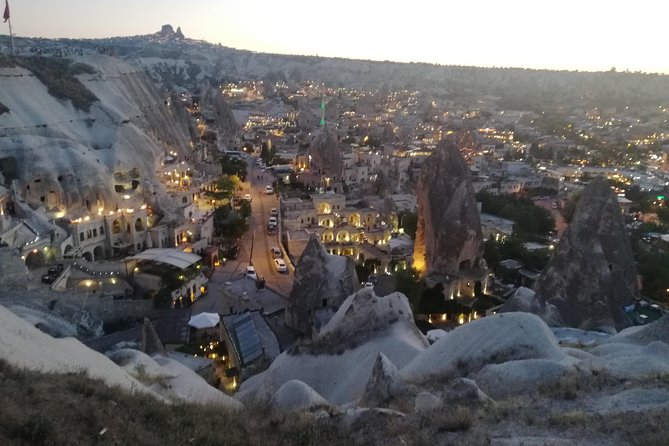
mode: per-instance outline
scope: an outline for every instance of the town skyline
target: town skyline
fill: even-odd
[[[124,0],[107,4],[101,4],[72,0],[56,3],[38,0],[29,3],[13,0],[9,2],[14,35],[20,37],[71,38],[99,38],[150,34],[164,24],[179,26],[187,37],[235,48],[259,52],[372,60],[470,66],[589,71],[638,71],[669,74],[669,63],[659,58],[662,35],[661,19],[669,10],[669,6],[644,0],[635,3],[634,8],[595,1],[583,5],[571,0],[539,7],[525,0],[516,0],[502,4],[486,1],[475,4],[444,5],[428,0],[413,1],[411,8],[385,8],[376,2],[360,4],[345,0],[334,8],[298,0],[287,7],[272,7],[263,0],[218,2],[202,1],[188,9],[176,1],[134,3]],[[9,34],[5,23],[1,34]]]

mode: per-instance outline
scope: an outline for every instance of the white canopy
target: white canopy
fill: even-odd
[[[220,322],[220,318],[219,314],[215,313],[208,313],[204,312],[193,316],[189,319],[188,325],[197,329],[212,328],[216,326]]]

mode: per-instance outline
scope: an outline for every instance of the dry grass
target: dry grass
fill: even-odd
[[[118,388],[110,388],[82,373],[55,375],[19,370],[0,361],[0,446],[23,445],[145,445],[149,446],[194,445],[203,446],[226,445],[386,445],[485,444],[496,436],[508,437],[510,432],[520,435],[542,435],[573,438],[612,439],[623,444],[650,445],[667,444],[669,410],[646,413],[631,413],[600,415],[587,412],[574,401],[553,399],[540,394],[537,398],[519,397],[500,400],[493,404],[470,406],[444,404],[436,410],[410,414],[413,397],[403,407],[406,416],[371,410],[353,418],[344,414],[331,412],[329,417],[317,419],[309,414],[276,414],[264,404],[229,413],[218,407],[193,405],[165,405],[148,396],[131,395]],[[605,377],[590,377],[575,384],[596,386],[609,380]],[[553,388],[549,393],[564,395],[564,388]],[[566,380],[562,386],[573,385],[574,381]]]

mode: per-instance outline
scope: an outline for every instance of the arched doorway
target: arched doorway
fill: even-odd
[[[99,246],[96,246],[94,249],[93,254],[94,258],[96,261],[102,259],[104,256],[104,251],[103,247]]]
[[[43,254],[40,250],[35,249],[26,255],[25,262],[27,268],[31,270],[45,265],[45,258]]]
[[[342,230],[338,232],[336,237],[336,241],[341,243],[345,243],[350,241],[350,237],[349,232],[345,230]]]
[[[112,234],[117,234],[121,232],[121,224],[119,220],[117,219],[113,221],[112,226]]]
[[[322,235],[322,240],[324,243],[331,242],[334,240],[334,235],[332,231],[325,231]]]
[[[356,227],[360,227],[361,225],[361,218],[359,213],[355,212],[356,213],[353,213],[349,216],[348,221],[350,225]]]
[[[143,223],[141,219],[142,218],[137,218],[135,222],[135,230],[138,231],[144,230],[143,229]]]
[[[91,253],[89,252],[84,252],[83,255],[83,257],[86,261],[91,262],[93,261],[93,257]]]
[[[319,206],[319,214],[330,214],[332,210],[330,204],[326,202],[322,202]]]

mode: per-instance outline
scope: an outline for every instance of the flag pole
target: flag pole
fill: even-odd
[[[12,50],[12,55],[16,55],[16,53],[13,35],[13,31],[11,23],[10,15],[10,11],[8,3],[8,0],[6,0],[5,5],[3,16],[5,22],[8,22],[9,27],[11,44]]]
[[[12,50],[12,54],[13,56],[16,55],[15,45],[14,43],[13,32],[10,18],[7,19],[9,25],[10,37]]]

